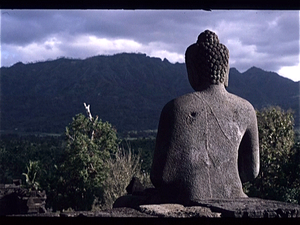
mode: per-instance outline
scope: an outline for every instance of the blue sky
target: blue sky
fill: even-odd
[[[214,10],[210,11],[198,10],[1,10],[1,66],[10,66],[20,61],[24,63],[42,61],[63,57],[78,58],[82,59],[97,55],[110,55],[122,52],[146,53],[148,56],[166,58],[171,62],[184,62],[184,54],[187,47],[195,42],[199,33],[207,29],[214,31],[219,37],[220,42],[226,45],[230,52],[230,66],[243,72],[251,67],[255,66],[267,71],[272,71],[295,81],[300,81],[299,46],[299,11],[269,10]]]

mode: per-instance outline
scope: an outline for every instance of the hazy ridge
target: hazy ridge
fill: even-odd
[[[163,106],[170,100],[179,96],[193,91],[188,82],[185,64],[181,63],[172,64],[166,60],[148,57],[144,54],[124,53],[111,56],[96,56],[84,60],[60,58],[56,60],[26,64],[18,63],[10,67],[2,67],[0,71],[1,77],[1,122],[0,126],[1,130],[9,131],[63,133],[65,128],[75,115],[79,113],[85,113],[83,102],[91,105],[91,111],[94,116],[98,115],[103,121],[108,121],[113,124],[119,132],[134,130],[142,130],[157,129],[160,112]],[[251,102],[255,108],[259,109],[270,105],[278,105],[285,109],[291,109],[295,111],[295,120],[299,126],[299,90],[300,82],[294,82],[275,73],[264,71],[256,67],[252,67],[242,74],[234,68],[230,70],[228,91],[244,98]]]

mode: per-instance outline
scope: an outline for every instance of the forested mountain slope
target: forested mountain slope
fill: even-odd
[[[132,130],[140,130],[157,129],[160,112],[164,105],[170,100],[179,96],[193,91],[188,82],[185,64],[181,63],[172,64],[166,60],[148,57],[144,54],[124,53],[111,56],[95,56],[84,60],[60,58],[56,60],[26,64],[18,63],[10,67],[1,67],[1,119],[0,130],[5,131],[63,133],[65,128],[75,115],[79,113],[85,113],[84,102],[91,105],[91,111],[94,116],[98,115],[103,121],[109,121],[120,132]],[[242,74],[233,68],[230,70],[228,91],[249,100],[255,108],[259,108],[270,105],[278,105],[285,109],[293,109],[299,116],[299,83],[282,77],[275,73],[264,71],[258,68],[253,67]]]

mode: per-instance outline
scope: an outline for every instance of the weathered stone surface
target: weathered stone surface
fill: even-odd
[[[59,217],[97,217],[116,218],[121,217],[125,218],[132,217],[143,217],[147,218],[154,217],[150,215],[131,208],[116,208],[116,209],[101,211],[94,211],[96,212],[86,211],[69,212],[61,213],[60,212]]]
[[[162,198],[161,198],[160,194],[157,189],[153,188],[148,188],[141,192],[135,192],[134,194],[130,194],[119,197],[114,203],[113,206],[113,208],[118,208],[127,207],[137,209],[139,209],[140,204],[141,205],[150,204],[155,204],[168,203],[166,202],[162,202]]]
[[[210,208],[214,212],[220,212],[222,217],[239,218],[300,218],[300,205],[282,202],[270,200],[261,199],[257,198],[241,198],[237,199],[219,199],[201,200],[193,204]]]
[[[127,207],[135,209],[138,209],[140,205],[149,204],[150,202],[148,197],[146,196],[139,196],[128,194],[130,195],[125,195],[120,197],[114,202],[113,207],[114,208],[118,208]]]
[[[113,208],[125,208],[127,207],[135,209],[152,216],[165,217],[217,217],[221,216],[223,218],[300,218],[300,205],[276,201],[256,198],[250,198],[246,197],[242,198],[224,199],[204,199],[194,202],[190,202],[190,205],[184,206],[180,204],[171,204],[167,202],[163,202],[159,196],[159,192],[155,189],[151,189],[148,193],[137,195],[131,195],[123,196],[116,201]]]
[[[282,202],[253,198],[241,198],[239,199],[218,199],[202,200],[194,204],[194,206],[185,206],[178,204],[155,204],[141,205],[136,209],[124,207],[118,208],[114,208],[110,210],[90,212],[92,211],[65,212],[57,213],[28,214],[18,215],[13,215],[20,217],[93,217],[116,218],[148,218],[152,217],[167,218],[239,218],[295,218],[300,219],[300,205],[292,204]]]
[[[183,205],[177,204],[159,204],[155,205],[142,205],[139,207],[141,212],[151,215],[159,217],[183,218],[202,217],[213,218],[217,218],[221,216],[221,213],[217,213],[213,212],[207,207],[194,206],[190,207],[184,207]]]
[[[45,213],[46,211],[45,206],[47,197],[45,191],[42,192],[38,191],[30,191],[26,189],[21,187],[21,180],[14,180],[12,184],[0,184],[0,216],[16,214],[33,213]]]
[[[123,207],[124,208],[116,208],[108,210],[100,211],[84,211],[64,212],[51,212],[36,214],[26,214],[10,215],[6,217],[46,217],[48,218],[53,217],[92,217],[113,218],[147,218],[156,217],[158,216],[153,216],[149,214],[140,212],[140,211],[135,209]]]
[[[151,173],[151,181],[161,194],[162,202],[179,203],[188,206],[190,201],[195,201],[200,199],[221,198],[235,198],[246,197],[242,189],[242,182],[250,180],[258,175],[259,167],[259,152],[257,124],[255,111],[251,104],[245,100],[226,91],[224,83],[228,76],[228,63],[227,48],[220,44],[216,35],[210,31],[201,33],[197,43],[190,46],[186,52],[186,62],[190,82],[195,91],[175,99],[166,104],[161,113]]]
[[[126,188],[127,193],[130,194],[136,193],[144,191],[144,188],[140,181],[137,177],[133,177],[129,184]]]
[[[47,196],[45,191],[32,191],[28,193],[29,195],[30,196],[25,196],[21,199],[24,201],[27,201],[27,205],[28,209],[27,213],[43,213],[47,212],[46,208],[45,208]]]

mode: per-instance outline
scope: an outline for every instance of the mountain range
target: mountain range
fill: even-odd
[[[92,116],[98,115],[103,121],[108,121],[116,128],[118,132],[150,130],[157,129],[161,109],[168,101],[179,96],[193,91],[188,81],[186,68],[184,63],[171,63],[165,59],[149,57],[144,54],[128,53],[123,53],[110,56],[95,56],[83,60],[79,59],[61,58],[54,60],[24,64],[20,62],[10,67],[4,67],[0,68],[1,84],[1,94],[0,111],[1,118],[0,131],[5,132],[9,131],[30,132],[63,133],[65,128],[76,114],[81,113],[85,114],[84,103],[90,104]],[[265,107],[278,105],[284,109],[292,109],[295,113],[296,126],[299,126],[299,122],[300,82],[294,82],[273,72],[269,72],[253,67],[242,73],[234,68],[230,68],[228,91],[248,100],[257,109]]]

